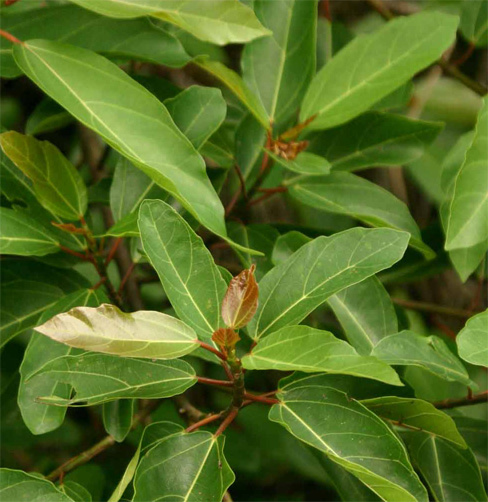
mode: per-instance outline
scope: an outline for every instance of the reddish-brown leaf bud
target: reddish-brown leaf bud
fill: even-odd
[[[212,336],[212,340],[222,349],[233,349],[237,343],[240,339],[239,335],[233,329],[229,328],[220,328],[214,332]]]
[[[233,278],[230,283],[222,302],[222,318],[227,326],[236,329],[243,327],[248,324],[255,314],[258,304],[258,287],[254,275],[255,265],[253,264],[250,269],[243,270],[240,274]]]
[[[83,235],[86,234],[86,230],[84,228],[76,227],[74,224],[70,223],[58,223],[53,221],[51,224],[56,227],[68,233],[75,234],[79,234]]]

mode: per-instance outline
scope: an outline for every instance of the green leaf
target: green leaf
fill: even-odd
[[[422,242],[420,232],[406,205],[385,189],[369,181],[351,173],[341,172],[334,172],[327,176],[319,179],[311,178],[305,178],[293,184],[289,189],[290,196],[307,206],[330,212],[348,215],[374,227],[387,227],[408,232],[411,236],[410,245],[423,253],[426,258],[430,259],[435,257],[435,253],[426,245]]]
[[[329,304],[344,330],[346,337],[361,355],[368,355],[379,341],[387,336],[398,332],[398,323],[394,307],[390,297],[383,285],[377,278],[373,276],[338,293],[327,300]]]
[[[440,338],[433,336],[425,337],[406,330],[399,333],[391,335],[381,340],[374,348],[371,354],[381,359],[390,364],[421,367],[448,381],[457,381],[466,385],[470,385],[469,375],[463,365],[455,355],[454,355]]]
[[[26,135],[37,135],[58,130],[73,122],[73,117],[54,101],[48,98],[45,98],[38,104],[27,120],[25,128]]]
[[[153,447],[148,450],[142,458],[136,472],[134,482],[134,502],[149,502],[158,500],[162,497],[195,502],[221,502],[226,490],[233,482],[235,478],[223,454],[224,436],[215,437],[209,432],[199,431],[189,434],[182,431],[166,436]]]
[[[46,266],[39,263],[22,260],[2,260],[2,267],[0,295],[2,299],[1,307],[0,338],[0,346],[2,346],[15,336],[34,326],[42,313],[53,305],[66,294],[89,286],[88,282],[75,272]]]
[[[118,442],[122,442],[131,430],[132,423],[132,419],[134,412],[135,400],[117,400],[104,403],[103,408],[103,422],[105,430]]]
[[[488,470],[488,451],[486,447],[488,443],[488,424],[486,420],[480,420],[462,416],[453,416],[457,429],[463,436],[474,455],[485,477]]]
[[[259,97],[275,126],[280,130],[295,118],[302,97],[315,73],[317,1],[285,0],[277,1],[257,0],[253,2],[254,12],[263,25],[273,32],[271,36],[261,38],[246,45],[241,60],[243,79],[255,95]]]
[[[321,464],[328,475],[333,486],[343,502],[377,502],[382,500],[357,478],[342,467],[333,461],[323,453],[317,451],[317,456],[320,460]]]
[[[418,72],[436,61],[455,39],[459,18],[438,12],[425,12],[406,17],[401,17],[389,22],[377,30],[370,34],[357,37],[335,56],[317,73],[309,87],[302,104],[300,115],[301,122],[317,114],[317,116],[307,128],[311,129],[325,129],[344,123],[360,114],[405,83]]]
[[[362,400],[361,403],[377,415],[386,421],[398,426],[421,430],[434,436],[446,439],[463,448],[467,447],[466,443],[461,435],[458,431],[452,418],[429,403],[420,399],[404,398],[393,396],[373,398],[372,399]]]
[[[42,256],[59,251],[59,243],[53,233],[33,218],[21,212],[3,207],[0,207],[0,217],[1,221],[0,238],[0,253],[23,256]]]
[[[198,66],[211,74],[229,88],[254,116],[267,130],[270,126],[270,119],[260,100],[256,96],[249,88],[238,74],[220,62],[213,61],[205,57],[200,57],[195,62]]]
[[[57,101],[81,122],[96,131],[115,149],[125,156],[163,188],[179,199],[184,206],[204,225],[217,234],[225,237],[224,209],[206,174],[203,160],[185,136],[177,129],[165,107],[152,95],[128,76],[125,72],[101,56],[86,50],[61,43],[37,40],[14,47],[14,58],[25,73],[50,96]]]
[[[470,1],[462,3],[461,15],[459,28],[464,37],[473,44],[478,47],[484,47],[488,45],[488,6],[486,0],[470,0]]]
[[[344,341],[337,338],[331,333],[327,331],[315,329],[308,326],[288,326],[274,332],[258,342],[252,352],[242,358],[243,368],[262,370],[271,369],[285,371],[322,372],[350,375],[377,380],[393,385],[403,385],[394,370],[386,364],[374,357],[359,355],[354,348]]]
[[[75,350],[38,333],[33,332],[25,352],[20,369],[20,381],[18,395],[18,404],[25,424],[33,434],[43,434],[58,428],[63,422],[66,411],[63,407],[52,406],[48,407],[37,402],[37,396],[50,396],[55,393],[69,399],[71,389],[67,386],[57,382],[48,382],[40,380],[33,380],[26,382],[27,378],[52,360],[62,356],[72,354]],[[52,318],[53,316],[78,306],[96,307],[107,300],[105,295],[98,290],[84,289],[70,294],[60,299],[43,313],[38,322],[42,323]]]
[[[23,13],[5,16],[2,23],[3,28],[21,40],[29,40],[41,38],[51,40],[57,40],[97,52],[113,58],[125,58],[165,65],[171,67],[180,67],[188,63],[191,59],[179,41],[163,26],[154,21],[145,18],[129,20],[111,19],[73,5],[52,5],[35,9],[28,17]],[[22,74],[12,55],[12,44],[2,38],[0,46],[3,49],[0,54],[1,77],[13,78]]]
[[[167,361],[151,361],[144,359],[134,359],[94,353],[85,353],[77,356],[68,355],[59,357],[42,366],[38,371],[27,378],[26,382],[39,380],[45,385],[56,383],[68,384],[74,388],[74,395],[66,397],[64,395],[58,396],[55,391],[49,396],[38,396],[37,400],[41,403],[60,406],[91,405],[103,403],[117,399],[156,399],[168,397],[183,393],[187,389],[196,383],[195,373],[192,367],[184,361],[179,360]]]
[[[192,86],[179,93],[176,97],[168,99],[164,103],[172,117],[175,123],[184,135],[190,140],[194,147],[198,150],[219,127],[224,120],[227,112],[227,106],[220,90],[215,88],[198,86]]]
[[[488,98],[484,98],[483,108],[479,112],[475,135],[473,141],[466,154],[465,160],[454,181],[453,195],[449,205],[446,225],[446,250],[450,250],[471,247],[479,243],[488,241],[488,180],[486,176],[486,166],[488,162]]]
[[[333,170],[352,171],[380,166],[402,165],[411,162],[424,154],[426,147],[432,143],[442,129],[442,123],[415,120],[400,116],[381,112],[368,112],[347,123],[327,131],[311,135],[308,150],[324,157],[331,163]]]
[[[101,236],[124,237],[139,237],[138,218],[138,213],[139,212],[135,211],[124,216],[116,223],[106,231]]]
[[[488,310],[485,311],[472,317],[467,321],[465,326],[457,335],[456,340],[460,357],[464,360],[472,364],[488,367]]]
[[[134,214],[137,219],[137,210],[144,199],[149,198],[166,199],[167,195],[152,179],[143,172],[135,167],[129,160],[123,157],[119,157],[116,166],[110,190],[110,205],[115,221],[118,222],[130,214]]]
[[[286,169],[299,174],[313,176],[330,174],[331,164],[323,157],[307,152],[300,152],[294,160],[286,160],[279,156],[269,152],[269,156],[277,163]],[[295,182],[292,177],[289,181],[285,181],[285,184],[291,184]]]
[[[77,170],[55,146],[46,141],[40,141],[31,136],[26,136],[13,131],[0,134],[0,143],[5,153],[23,173],[31,179],[37,197],[40,203],[51,212],[67,220],[79,220],[87,210],[87,194],[84,182]]]
[[[75,502],[92,502],[92,497],[89,491],[79,484],[73,481],[68,480],[59,485],[59,490],[63,492]]]
[[[407,233],[388,229],[371,229],[356,228],[328,237],[322,236],[315,239],[298,250],[285,262],[272,269],[259,283],[260,295],[260,303],[254,318],[248,326],[249,335],[255,339],[259,338],[289,324],[297,324],[332,295],[392,265],[401,259],[405,251],[409,237]]]
[[[144,250],[157,273],[168,297],[178,316],[195,330],[199,337],[208,340],[216,329],[221,326],[220,307],[227,286],[213,260],[212,256],[205,246],[201,238],[197,236],[188,224],[172,207],[161,201],[145,201],[140,208],[139,225]]]
[[[83,307],[76,307],[65,313],[59,314],[43,324],[34,328],[39,332],[57,341],[73,347],[88,350],[127,357],[139,357],[155,359],[171,359],[180,357],[193,351],[198,347],[195,332],[183,322],[171,316],[156,311],[141,311],[129,314],[121,311],[113,305],[104,304],[97,308]]]
[[[304,377],[296,374],[280,382],[280,392],[276,395],[281,402],[270,409],[269,419],[280,423],[301,440],[325,453],[331,459],[359,478],[362,482],[386,501],[397,502],[398,500],[416,502],[428,502],[427,494],[410,464],[403,444],[384,422],[359,402],[349,398],[347,394],[334,388],[333,381],[334,376],[315,375]]]
[[[13,501],[17,502],[26,501],[36,501],[63,502],[72,502],[74,500],[56,488],[54,484],[37,474],[31,474],[18,470],[3,468],[0,471],[0,496],[3,501]]]
[[[349,342],[362,355],[368,355],[379,340],[391,334],[398,332],[398,322],[393,304],[387,292],[382,284],[376,277],[374,276],[353,285],[330,297],[327,301],[341,325]],[[312,239],[297,231],[291,231],[278,238],[272,254],[273,264],[278,265],[285,261],[297,250]]]
[[[82,250],[85,244],[83,237],[75,234],[69,234],[53,226],[51,222],[63,223],[63,220],[58,216],[51,213],[42,206],[39,202],[32,183],[30,179],[17,168],[0,148],[0,190],[11,203],[16,210],[23,212],[51,230],[61,244],[76,250]]]
[[[175,25],[187,31],[198,38],[219,45],[224,45],[230,43],[244,43],[270,33],[259,22],[250,8],[235,0],[206,0],[204,9],[199,3],[178,0],[71,0],[76,4],[106,16],[118,18],[132,18],[150,15]]]
[[[477,501],[487,500],[487,496],[483,484],[479,468],[473,454],[470,449],[462,449],[443,439],[425,433],[418,432],[406,434],[402,436],[406,442],[412,461],[419,471],[433,495],[437,502]]]

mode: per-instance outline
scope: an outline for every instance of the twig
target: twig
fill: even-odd
[[[456,407],[473,405],[488,401],[488,391],[481,392],[483,393],[473,395],[469,395],[465,398],[447,399],[442,401],[431,403],[438,409],[447,409],[456,408]]]
[[[198,422],[201,418],[205,416],[206,414],[191,404],[189,400],[186,396],[182,394],[182,395],[173,396],[172,400],[176,404],[179,414],[190,424]]]
[[[127,281],[132,273],[135,267],[135,263],[133,262],[132,262],[121,281],[119,286],[118,293],[121,297],[125,285]]]
[[[473,312],[466,310],[453,308],[430,303],[420,302],[421,301],[408,300],[397,298],[392,298],[392,302],[407,309],[452,316],[453,317],[468,318],[472,316]]]
[[[248,202],[247,206],[250,207],[258,204],[263,201],[268,199],[274,195],[278,193],[286,192],[287,191],[287,187],[275,187],[277,188],[267,189],[263,189],[257,188],[256,190],[258,191],[262,191],[266,190],[266,192],[261,196]]]
[[[109,266],[108,265],[112,260],[119,246],[122,241],[122,237],[117,237],[119,238],[116,238],[106,258],[105,262],[105,266]]]
[[[473,53],[476,47],[476,45],[472,42],[470,42],[466,51],[459,58],[452,62],[452,65],[456,66],[460,66],[468,60]]]
[[[256,395],[246,392],[244,392],[244,397],[249,400],[252,401],[259,402],[270,405],[277,404],[279,403],[279,400],[266,397],[264,396],[266,395]],[[273,394],[275,393],[274,391]]]

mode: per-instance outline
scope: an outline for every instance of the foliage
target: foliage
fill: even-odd
[[[309,0],[66,0],[2,0],[0,40],[1,111],[0,208],[2,382],[0,498],[5,501],[59,502],[184,500],[189,502],[233,500],[482,501],[487,499],[488,312],[486,302],[486,255],[488,251],[488,97],[479,77],[486,68],[487,0],[408,2]]]

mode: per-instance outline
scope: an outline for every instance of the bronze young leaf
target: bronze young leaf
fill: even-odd
[[[254,315],[258,305],[258,287],[254,275],[255,265],[253,264],[250,268],[243,271],[238,275],[232,279],[222,302],[222,317],[226,325],[231,328],[238,329],[247,325]]]

